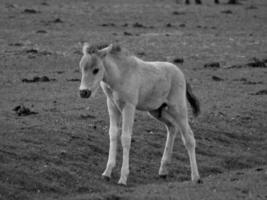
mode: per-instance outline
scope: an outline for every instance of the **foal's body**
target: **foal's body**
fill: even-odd
[[[121,73],[119,76],[120,80],[114,84],[109,82],[110,81],[103,82],[102,86],[107,96],[115,101],[119,99],[120,102],[127,102],[135,105],[137,110],[148,111],[155,110],[160,107],[163,103],[167,103],[174,104],[171,101],[173,93],[170,91],[174,89],[175,93],[180,92],[179,88],[171,88],[174,87],[185,87],[185,84],[182,72],[174,65],[170,63],[165,62],[145,62],[135,57],[131,57],[128,59],[132,59],[132,66],[127,65],[121,66],[122,69],[118,69]],[[117,106],[121,107],[119,102]],[[119,64],[115,67],[120,67]],[[175,80],[176,84],[172,82]]]
[[[116,162],[117,143],[120,135],[123,149],[123,160],[119,184],[126,185],[129,172],[129,155],[134,117],[136,109],[149,112],[149,114],[165,124],[167,129],[167,139],[159,171],[159,176],[166,176],[168,173],[167,166],[170,161],[173,148],[174,140],[179,130],[189,155],[191,168],[191,179],[195,182],[200,180],[196,161],[195,150],[195,141],[193,133],[188,123],[186,99],[186,95],[195,98],[188,89],[184,76],[180,69],[172,63],[164,62],[146,62],[121,50],[112,54],[112,45],[96,53],[99,62],[98,66],[103,75],[101,79],[94,78],[101,81],[101,86],[107,97],[107,103],[110,120],[110,126],[109,130],[110,142],[109,156],[106,168],[103,174],[104,177],[110,178],[112,171],[115,166]],[[91,94],[92,88],[95,88],[96,81],[91,81],[85,79],[90,75],[85,75],[84,66],[90,62],[85,62],[81,61],[82,75],[80,91],[89,90]],[[84,60],[94,56],[87,53],[86,47],[84,47]]]

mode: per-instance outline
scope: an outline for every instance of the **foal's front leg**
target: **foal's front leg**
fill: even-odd
[[[116,164],[117,145],[118,138],[120,130],[121,113],[120,112],[114,103],[108,98],[107,101],[108,110],[110,119],[109,136],[110,139],[109,154],[107,165],[105,170],[102,175],[104,177],[108,179],[110,179],[112,171]]]
[[[129,174],[129,154],[131,143],[132,129],[134,121],[135,110],[135,106],[131,104],[125,104],[127,105],[123,108],[122,115],[122,129],[121,140],[123,151],[123,159],[121,171],[121,175],[118,183],[124,185],[128,184],[127,183],[127,179]]]

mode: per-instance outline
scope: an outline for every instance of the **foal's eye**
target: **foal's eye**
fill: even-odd
[[[92,73],[95,75],[96,74],[100,71],[99,70],[97,67],[96,69],[94,69]]]

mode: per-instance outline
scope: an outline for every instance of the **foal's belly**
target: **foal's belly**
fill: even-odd
[[[139,100],[136,107],[139,110],[144,111],[148,111],[158,109],[163,103],[167,103],[167,99],[168,91],[163,91],[159,92],[155,93],[157,94],[149,93],[145,95],[139,97]]]
[[[157,101],[159,102],[154,102],[145,104],[141,104],[141,103],[136,106],[136,109],[142,111],[149,111],[158,109],[163,103],[166,103],[163,101]]]
[[[158,79],[152,81],[146,82],[141,88],[139,92],[139,96],[138,101],[136,108],[139,110],[147,111],[152,110],[154,110],[160,107],[163,103],[167,103],[167,98],[169,94],[170,90],[170,85],[171,87],[170,81],[164,78],[159,77]]]

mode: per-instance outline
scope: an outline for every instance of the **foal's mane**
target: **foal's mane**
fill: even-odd
[[[109,44],[107,43],[97,43],[99,44],[94,44],[90,45],[87,49],[87,52],[90,54],[94,54],[98,52],[100,50],[105,48],[109,46]],[[112,54],[117,54],[121,52],[122,50],[122,49],[119,44],[114,44],[113,43],[112,48],[110,52]]]
[[[99,43],[97,44],[93,44],[89,46],[88,45],[87,52],[87,53],[92,54],[98,53],[96,52],[104,48],[108,47],[108,44],[106,43]]]

